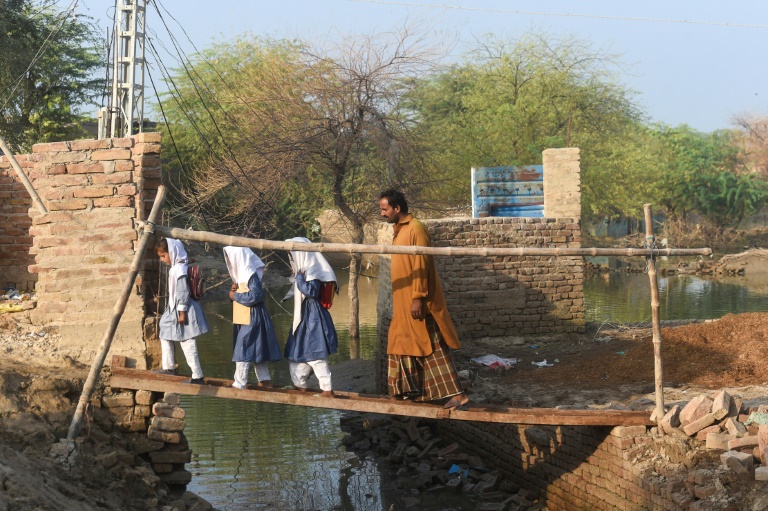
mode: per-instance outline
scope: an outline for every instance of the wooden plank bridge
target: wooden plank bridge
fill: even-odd
[[[317,393],[275,388],[264,388],[250,385],[245,389],[231,388],[232,380],[205,377],[206,385],[183,384],[190,376],[161,375],[144,370],[126,368],[121,357],[114,357],[110,386],[116,388],[185,394],[270,403],[362,412],[366,412],[434,419],[449,419],[467,421],[533,425],[589,426],[653,425],[648,411],[600,410],[576,410],[545,408],[517,408],[501,406],[475,406],[471,404],[465,409],[446,410],[439,405],[391,399],[385,396],[335,391],[336,397],[322,397]]]

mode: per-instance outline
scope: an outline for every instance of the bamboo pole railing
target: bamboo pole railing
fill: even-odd
[[[68,431],[67,440],[73,440],[78,436],[86,408],[98,382],[99,376],[112,342],[115,333],[133,288],[134,282],[141,268],[142,261],[150,241],[154,223],[158,219],[165,199],[166,191],[164,186],[160,185],[150,213],[148,217],[148,222],[142,222],[144,232],[140,239],[130,267],[129,273],[124,281],[123,288],[113,309],[113,315],[103,335],[96,358],[92,363],[90,371],[85,383],[74,415]]]
[[[692,249],[662,248],[654,248],[650,204],[645,204],[644,209],[646,228],[646,239],[649,246],[645,248],[550,248],[528,247],[439,247],[376,245],[331,243],[302,243],[248,238],[225,235],[204,231],[196,231],[155,225],[155,232],[160,235],[177,239],[247,247],[262,250],[276,250],[335,253],[405,254],[410,255],[455,256],[478,256],[482,257],[505,256],[613,256],[644,257],[648,258],[648,272],[651,283],[651,301],[654,356],[655,392],[656,407],[654,413],[657,424],[664,415],[663,380],[663,371],[661,355],[661,329],[660,325],[658,280],[655,262],[655,258],[661,256],[709,256],[713,251],[709,248]]]
[[[654,359],[655,397],[655,412],[656,424],[660,423],[665,414],[664,406],[663,383],[663,367],[661,355],[661,344],[662,340],[661,335],[660,315],[659,304],[660,306],[658,279],[655,261],[655,257],[649,257],[647,261],[648,275],[650,280],[651,294],[652,329],[652,336]],[[646,245],[652,248],[655,243],[655,238],[653,234],[652,217],[651,204],[644,204],[644,210],[646,241]],[[663,429],[658,427],[660,434],[664,434]]]
[[[563,248],[515,247],[435,247],[325,243],[306,243],[255,239],[225,235],[204,231],[189,230],[158,225],[154,227],[156,233],[170,238],[252,248],[262,250],[276,250],[333,253],[404,254],[413,255],[456,256],[479,256],[483,257],[504,256],[635,256],[639,257],[664,256],[710,256],[712,252],[711,248],[689,249],[667,248],[658,249],[634,248]]]

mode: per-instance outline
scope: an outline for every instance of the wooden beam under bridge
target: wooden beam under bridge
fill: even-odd
[[[315,393],[275,388],[257,388],[239,389],[230,387],[232,380],[205,377],[207,385],[199,385],[182,383],[190,377],[156,374],[149,371],[121,367],[113,362],[110,386],[116,388],[176,393],[181,394],[330,409],[398,415],[431,419],[447,419],[482,422],[534,425],[588,426],[654,425],[650,418],[650,412],[642,411],[606,410],[574,410],[543,408],[513,408],[501,406],[473,406],[464,410],[445,410],[439,405],[398,400],[391,400],[385,396],[369,395],[347,392],[335,392],[336,397],[322,397]]]

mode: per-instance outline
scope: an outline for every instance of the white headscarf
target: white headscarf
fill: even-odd
[[[176,297],[176,287],[178,279],[188,274],[187,253],[181,241],[170,238],[166,238],[168,246],[168,251],[170,260],[169,279],[168,287],[169,293],[169,303],[175,303]]]
[[[294,274],[304,273],[306,281],[319,280],[322,282],[338,282],[335,273],[330,265],[323,255],[317,252],[290,251],[292,259],[291,263]],[[298,289],[297,283],[294,283],[294,304],[293,327],[294,333],[301,320],[301,306],[304,296]],[[295,237],[285,241],[293,242],[312,243],[309,239],[302,237]]]
[[[248,247],[225,246],[223,249],[228,271],[234,283],[243,283],[247,284],[251,276],[256,273],[261,280],[265,265],[259,257]]]

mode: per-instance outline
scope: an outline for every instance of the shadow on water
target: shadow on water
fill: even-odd
[[[188,468],[194,475],[188,489],[208,499],[216,508],[230,511],[260,509],[280,510],[341,509],[382,509],[379,472],[372,460],[353,467],[346,461],[354,455],[346,452],[340,441],[344,435],[339,428],[340,413],[332,410],[191,396],[182,396],[182,404],[187,412],[186,434],[194,454]],[[347,274],[339,272],[341,287],[331,312],[339,334],[339,352],[330,358],[331,365],[352,358],[372,359],[375,355],[377,280],[360,278],[361,338],[359,346],[350,346],[347,321],[348,313]],[[205,376],[232,378],[235,363],[231,362],[232,346],[231,303],[227,301],[203,304],[212,331],[197,341]],[[289,288],[270,289],[267,305],[272,315],[280,343],[284,345],[292,319],[292,301],[278,302]],[[286,360],[270,365],[272,380],[278,387],[291,384]],[[182,357],[177,357],[183,370],[187,370]],[[250,381],[256,381],[251,370]]]
[[[697,319],[714,319],[730,313],[768,311],[768,275],[718,278],[687,275],[659,277],[660,315],[662,320]],[[644,274],[612,272],[592,275],[586,278],[584,287],[586,320],[592,322],[610,322],[623,323],[649,321],[651,316],[649,275]]]

